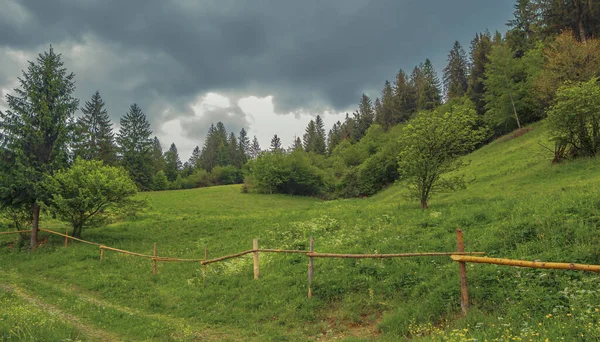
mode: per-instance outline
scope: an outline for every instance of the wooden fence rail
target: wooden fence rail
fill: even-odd
[[[258,280],[260,275],[259,262],[259,253],[291,253],[304,254],[308,259],[308,297],[312,298],[312,284],[315,272],[314,258],[336,258],[373,259],[415,257],[425,257],[448,256],[459,264],[459,272],[461,287],[461,310],[466,316],[469,306],[468,286],[466,274],[466,263],[469,262],[544,269],[555,269],[600,272],[600,265],[592,265],[569,263],[531,261],[495,258],[477,256],[486,252],[465,252],[463,235],[460,229],[456,230],[457,247],[455,252],[418,252],[414,253],[370,254],[318,253],[314,247],[315,239],[311,236],[309,242],[309,250],[260,249],[258,245],[258,239],[252,239],[252,249],[237,253],[209,259],[207,246],[204,247],[204,259],[192,259],[158,256],[156,243],[154,243],[153,255],[137,253],[111,247],[101,244],[84,240],[50,230],[44,229],[39,229],[40,231],[64,237],[66,248],[69,239],[91,245],[100,246],[100,260],[103,260],[105,250],[149,259],[153,260],[153,275],[157,274],[157,262],[189,262],[200,263],[203,267],[203,283],[206,282],[207,265],[218,262],[243,256],[249,254],[253,254],[254,280]],[[10,232],[0,232],[0,235],[10,234],[29,233],[30,229]]]

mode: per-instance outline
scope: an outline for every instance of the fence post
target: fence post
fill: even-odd
[[[103,259],[104,251],[103,245],[101,245],[100,248],[100,261],[104,260]]]
[[[314,264],[313,257],[309,257],[308,272],[308,298],[312,298],[312,291],[311,287],[314,271]],[[314,252],[314,238],[312,235],[310,238],[309,252],[312,253]]]
[[[153,275],[156,275],[157,271],[157,259],[156,261],[157,254],[157,244],[155,241],[154,245],[153,254],[154,258],[153,259]]]
[[[259,247],[258,243],[258,239],[253,239],[253,245],[254,253],[253,257],[254,263],[254,278],[255,280],[259,279],[259,253],[258,249]]]
[[[466,262],[459,262],[459,268],[461,287],[461,309],[464,316],[468,313],[469,306],[468,287],[466,273]],[[456,233],[457,235],[457,252],[465,252],[463,234],[461,229],[457,229]]]
[[[65,232],[65,238],[64,247],[66,248],[68,245],[68,227],[67,225]]]
[[[205,263],[203,266],[203,284],[207,283],[206,282],[207,265]],[[205,245],[204,252],[204,261],[208,260],[207,259],[208,252],[207,247],[207,245]]]

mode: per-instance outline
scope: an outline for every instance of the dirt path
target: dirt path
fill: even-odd
[[[74,316],[64,312],[52,305],[46,303],[34,296],[27,293],[22,289],[13,285],[0,284],[0,289],[18,296],[29,303],[45,311],[46,312],[72,324],[84,335],[86,340],[95,341],[118,341],[123,339],[119,336],[113,333],[105,331],[84,323]]]

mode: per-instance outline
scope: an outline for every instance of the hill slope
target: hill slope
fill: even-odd
[[[251,256],[211,265],[204,285],[201,266],[195,263],[159,263],[157,276],[153,278],[151,261],[107,252],[100,263],[98,248],[75,243],[64,249],[60,238],[50,237],[50,243],[30,254],[0,247],[0,300],[10,302],[21,310],[18,316],[1,307],[0,336],[8,338],[56,336],[102,339],[102,334],[135,340],[309,340],[347,336],[362,339],[396,340],[401,337],[460,340],[467,338],[494,339],[516,337],[536,339],[540,337],[600,338],[600,293],[597,289],[597,276],[580,272],[535,270],[470,264],[467,270],[473,309],[467,318],[460,318],[458,266],[447,257],[382,260],[317,259],[312,299],[306,299],[306,257],[299,255],[261,255],[261,280],[253,281]],[[405,184],[400,183],[370,198],[324,202],[313,198],[241,194],[238,186],[231,186],[142,194],[148,198],[150,208],[133,220],[83,232],[85,239],[150,255],[155,241],[161,256],[201,258],[207,244],[210,258],[250,249],[256,236],[264,248],[307,248],[309,236],[314,236],[318,252],[382,253],[455,250],[455,229],[463,228],[467,250],[485,251],[488,256],[599,264],[600,160],[579,160],[551,166],[551,155],[537,143],[547,143],[541,122],[525,135],[501,138],[466,157],[471,164],[461,171],[470,182],[465,190],[433,196],[428,211],[421,210],[417,201],[404,197]],[[43,323],[49,308],[80,319],[60,326]],[[33,297],[48,307],[31,308],[25,299]],[[49,220],[46,224],[62,230],[61,225]],[[24,327],[17,337],[12,325]]]

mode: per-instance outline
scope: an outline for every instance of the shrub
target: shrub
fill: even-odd
[[[598,78],[593,78],[586,82],[581,82],[573,84],[569,84],[562,87],[556,92],[556,104],[552,106],[548,114],[548,124],[550,129],[550,133],[557,146],[566,147],[568,154],[574,156],[594,156],[598,153],[598,149],[600,141],[600,87],[598,84]]]

